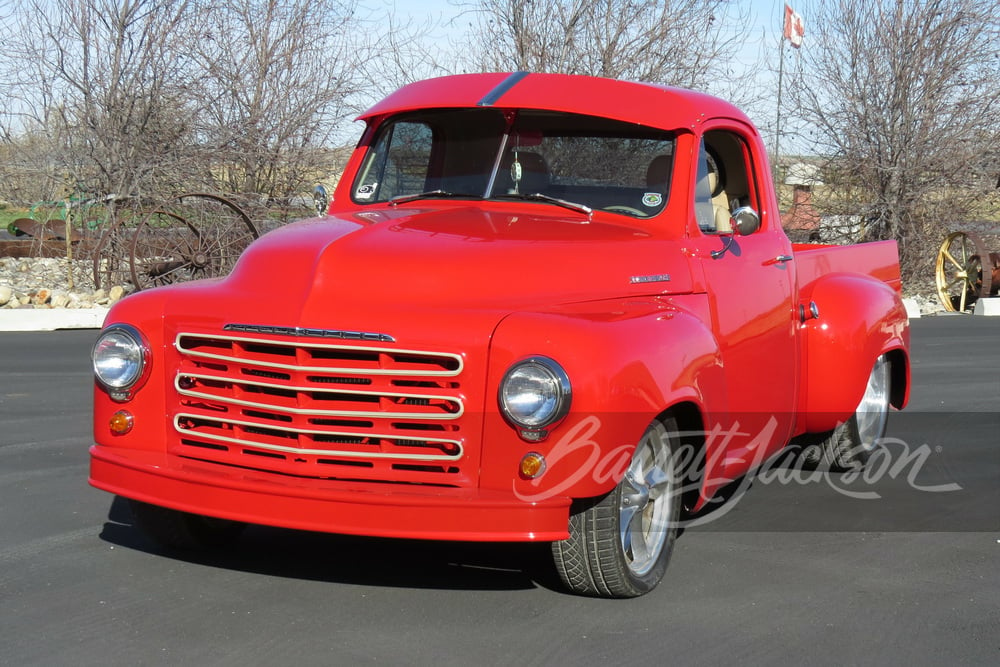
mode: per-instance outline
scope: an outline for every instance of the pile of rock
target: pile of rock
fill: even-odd
[[[914,299],[922,315],[932,315],[941,313],[945,311],[944,307],[937,295],[914,294],[910,298]]]
[[[108,307],[127,293],[125,286],[118,285],[105,289],[95,289],[91,265],[88,260],[75,260],[72,265],[72,287],[70,283],[70,263],[64,258],[0,258],[0,308],[83,308]]]

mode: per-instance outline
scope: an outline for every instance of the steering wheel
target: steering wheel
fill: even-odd
[[[605,207],[603,210],[614,212],[623,213],[636,217],[648,217],[647,213],[632,207],[624,205],[613,205]]]

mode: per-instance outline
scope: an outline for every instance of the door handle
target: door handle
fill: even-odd
[[[764,264],[765,266],[777,264],[783,264],[789,262],[793,260],[793,256],[783,254],[771,259],[765,261]]]

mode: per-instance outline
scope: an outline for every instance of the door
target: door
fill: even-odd
[[[727,383],[728,424],[708,424],[734,436],[726,441],[724,472],[731,479],[761,464],[787,442],[793,427],[797,393],[798,361],[794,268],[789,241],[781,229],[777,210],[770,210],[774,201],[761,186],[768,177],[751,152],[752,142],[738,128],[710,130],[701,139],[695,193],[696,244],[708,288],[714,330],[718,338]],[[745,236],[732,236],[731,213],[742,206],[750,206],[762,218],[760,230]]]

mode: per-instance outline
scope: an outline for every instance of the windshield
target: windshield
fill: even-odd
[[[519,199],[572,207],[577,210],[602,209],[636,217],[649,217],[662,211],[668,198],[674,151],[673,133],[607,119],[555,112],[521,111],[514,114],[495,109],[417,111],[384,124],[371,146],[352,189],[352,199],[359,204],[411,201],[422,198]]]

